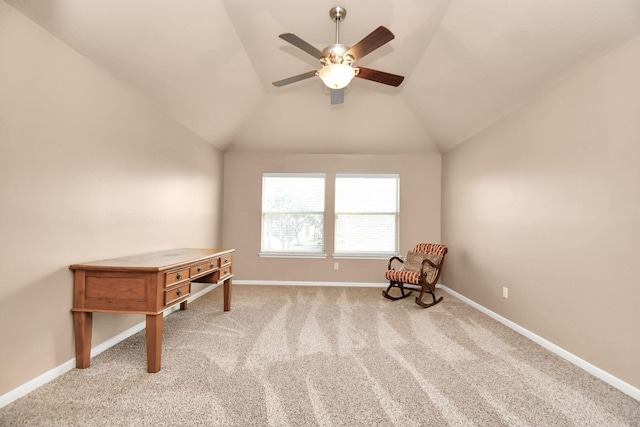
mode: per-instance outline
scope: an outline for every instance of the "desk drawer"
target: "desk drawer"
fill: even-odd
[[[221,267],[231,263],[232,259],[232,255],[230,254],[229,254],[222,256],[220,259],[220,265]]]
[[[204,273],[211,272],[215,268],[219,267],[219,259],[216,258],[211,260],[204,263],[199,264],[190,268],[190,276],[193,277],[200,275]]]
[[[167,306],[175,301],[182,299],[190,295],[190,283],[186,283],[186,284],[170,290],[165,291],[165,306]]]
[[[182,281],[189,280],[190,276],[190,270],[188,269],[184,269],[167,273],[166,274],[165,283],[165,287],[168,287],[174,284]]]
[[[231,265],[227,265],[229,266],[223,267],[219,270],[219,280],[223,280],[232,273],[232,269]]]

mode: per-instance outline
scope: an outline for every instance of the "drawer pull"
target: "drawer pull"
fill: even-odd
[[[214,267],[214,263],[212,262],[210,262],[210,268],[213,268]]]
[[[201,271],[201,267],[199,267],[201,266],[197,267],[197,272],[200,273]]]
[[[179,296],[182,294],[181,288],[180,290],[179,288],[176,292],[176,295]]]
[[[182,278],[182,277],[180,273],[177,273],[176,277],[178,281],[179,280]]]

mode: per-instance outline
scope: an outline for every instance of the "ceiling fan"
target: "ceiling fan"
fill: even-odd
[[[342,104],[344,100],[344,89],[355,76],[361,78],[396,87],[400,85],[405,77],[388,73],[359,66],[355,67],[353,63],[392,40],[395,36],[385,26],[380,26],[352,47],[339,43],[339,23],[346,18],[346,10],[339,6],[331,9],[329,15],[336,24],[336,32],[335,43],[321,51],[292,33],[280,34],[280,38],[320,60],[323,67],[319,70],[314,70],[274,82],[273,85],[279,87],[313,77],[317,75],[331,91],[331,104]]]

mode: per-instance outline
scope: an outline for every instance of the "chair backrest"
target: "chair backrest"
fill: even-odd
[[[424,243],[420,243],[415,246],[414,252],[421,253],[439,255],[444,256],[448,251],[447,246],[442,244]]]

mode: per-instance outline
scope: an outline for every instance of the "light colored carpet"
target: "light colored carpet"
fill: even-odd
[[[427,310],[419,308],[411,298],[393,303],[383,298],[377,288],[234,286],[232,311],[223,313],[221,287],[190,304],[188,311],[173,313],[165,319],[162,370],[155,374],[147,374],[144,330],[94,358],[89,369],[71,371],[0,410],[0,426],[58,426],[76,425],[99,426],[175,425],[286,426],[416,426],[441,425],[464,426],[615,426],[640,425],[640,403],[449,295],[438,305]]]

